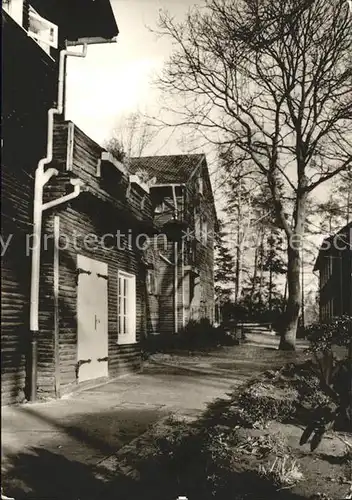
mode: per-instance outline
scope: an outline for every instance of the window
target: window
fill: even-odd
[[[118,344],[130,344],[136,342],[136,291],[135,276],[121,271],[119,271],[118,274]]]
[[[152,295],[156,295],[157,293],[157,282],[156,273],[155,269],[148,269],[147,272],[147,288],[148,294]]]
[[[58,48],[58,27],[54,24],[42,17],[30,6],[29,15],[29,20],[28,35],[32,37],[43,49],[46,52],[50,55],[50,47]]]
[[[208,240],[208,223],[206,219],[207,218],[202,218],[201,233],[201,242],[205,245],[207,244]]]
[[[321,287],[325,286],[325,285],[329,280],[329,279],[332,275],[332,258],[329,256],[324,256],[325,260],[323,262],[321,273]]]
[[[195,233],[195,237],[199,242],[201,239],[201,218],[198,209],[195,209],[194,214]]]
[[[23,6],[24,0],[3,0],[2,4],[3,8],[18,24],[22,26],[23,22]]]
[[[201,175],[201,173],[198,178],[198,192],[199,194],[203,194],[203,179]]]
[[[50,54],[50,47],[58,49],[58,26],[52,23],[38,14],[30,5],[28,15],[28,35],[36,41],[46,53]],[[23,12],[24,14],[24,0],[4,0],[2,5],[4,10],[21,26],[27,29],[27,22],[24,22]]]

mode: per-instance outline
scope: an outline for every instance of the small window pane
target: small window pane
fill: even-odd
[[[122,334],[124,333],[123,328],[123,317],[121,314],[119,317],[119,333]]]
[[[117,303],[118,311],[118,335],[121,336],[121,343],[132,343],[136,341],[136,306],[135,283],[135,276],[126,274],[122,272],[118,274],[118,284],[119,290]]]

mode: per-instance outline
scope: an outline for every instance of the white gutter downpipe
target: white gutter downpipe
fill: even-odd
[[[87,53],[87,45],[84,45],[82,52],[71,52],[65,49],[60,52],[58,92],[58,97],[57,108],[51,108],[48,112],[47,145],[47,150],[46,157],[40,160],[35,172],[34,193],[33,220],[33,239],[30,296],[30,340],[31,344],[30,375],[30,400],[35,402],[37,395],[37,341],[39,329],[39,292],[42,222],[42,212],[46,209],[64,202],[68,200],[67,196],[77,197],[81,186],[75,186],[74,192],[55,201],[57,203],[49,202],[43,206],[43,192],[44,186],[54,175],[58,175],[58,170],[51,168],[45,170],[45,166],[51,163],[53,159],[53,147],[54,115],[63,115],[64,107],[65,60],[67,56],[79,57],[84,58]]]
[[[175,333],[178,333],[178,243],[174,241],[174,259],[175,263],[174,272],[174,315]]]
[[[184,254],[185,248],[184,243],[184,239],[182,239],[181,248],[181,280],[182,280],[181,284],[182,298],[182,328],[185,328],[186,324],[185,319],[185,280],[184,259]]]

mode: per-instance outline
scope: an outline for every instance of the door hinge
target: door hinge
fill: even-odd
[[[77,268],[76,273],[76,284],[78,284],[78,281],[80,274],[85,274],[90,275],[93,273],[90,271],[88,271],[82,268]]]
[[[108,275],[104,275],[99,273],[97,273],[97,277],[102,278],[106,280],[108,280]]]
[[[107,362],[108,360],[108,356],[105,357],[101,358],[98,358],[97,361],[99,362]]]
[[[87,359],[85,360],[80,360],[76,363],[75,367],[76,379],[78,379],[79,370],[80,368],[83,364],[87,364],[91,363],[92,360],[91,359]]]

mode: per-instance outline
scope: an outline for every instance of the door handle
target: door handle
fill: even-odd
[[[95,315],[95,331],[97,328],[97,326],[100,322],[100,320],[96,314]]]

